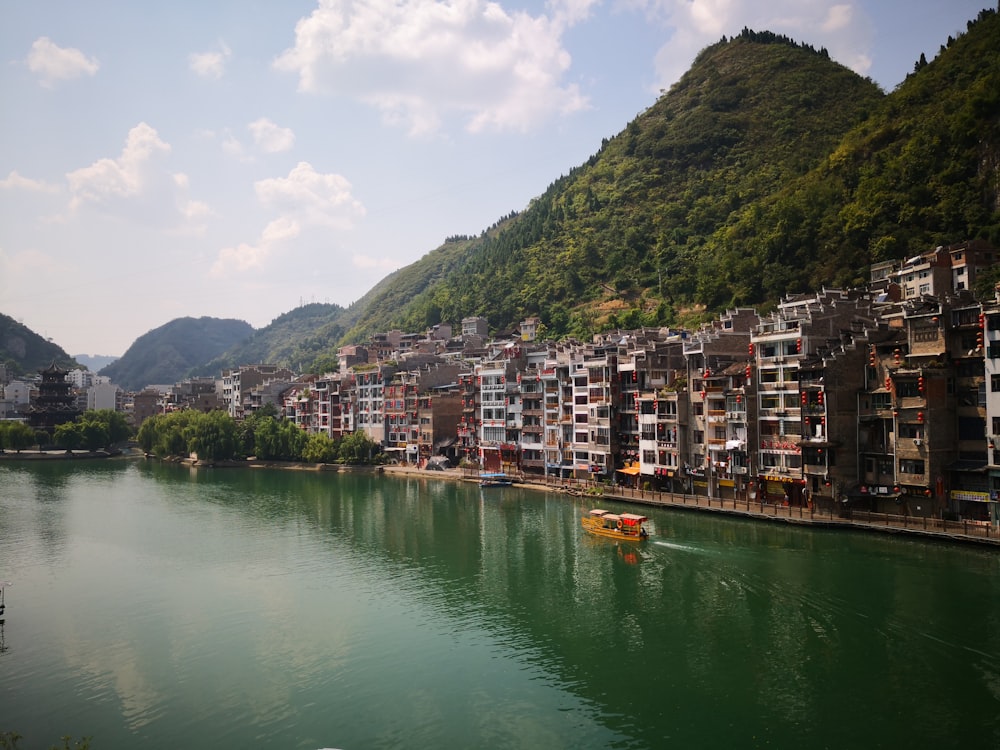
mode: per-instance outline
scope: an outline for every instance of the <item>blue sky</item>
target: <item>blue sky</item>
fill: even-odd
[[[138,336],[179,316],[239,317],[258,328],[305,301],[351,304],[391,271],[413,262],[453,234],[476,234],[512,210],[522,210],[555,179],[586,160],[682,75],[700,49],[745,27],[767,29],[828,50],[834,59],[892,91],[923,52],[931,60],[948,37],[962,32],[988,0],[579,0],[487,2],[480,0],[235,0],[162,3],[0,0],[0,309],[74,354],[121,354]]]

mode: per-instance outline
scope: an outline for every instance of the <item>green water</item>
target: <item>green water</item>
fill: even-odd
[[[385,476],[250,470],[190,470],[156,463],[0,464],[0,580],[9,580],[0,664],[0,731],[19,731],[22,749],[47,748],[63,735],[93,736],[93,748],[419,748],[1000,747],[1000,550],[762,524],[682,512],[650,511],[655,536],[639,550],[583,535],[578,521],[590,504],[566,496],[450,482]]]

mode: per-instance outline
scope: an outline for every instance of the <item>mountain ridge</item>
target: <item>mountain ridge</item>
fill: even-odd
[[[912,74],[891,93],[835,62],[825,52],[775,34],[748,30],[703,49],[681,79],[581,164],[555,180],[523,210],[511,212],[476,237],[456,236],[382,279],[350,307],[308,305],[278,316],[272,323],[189,369],[191,373],[216,374],[223,368],[260,360],[316,372],[335,367],[337,347],[394,327],[417,332],[442,321],[457,324],[466,316],[484,315],[495,329],[511,327],[528,315],[541,317],[546,335],[587,337],[596,330],[654,325],[692,325],[728,307],[753,305],[765,312],[786,295],[833,286],[862,286],[870,263],[907,257],[932,247],[980,238],[1000,246],[1000,18],[995,10],[983,10],[955,40],[950,37],[930,64],[921,56]]]

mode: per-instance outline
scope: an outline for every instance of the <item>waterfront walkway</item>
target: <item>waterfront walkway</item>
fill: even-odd
[[[611,500],[661,508],[719,513],[759,521],[788,523],[823,528],[902,534],[955,542],[975,543],[1000,547],[1000,529],[989,524],[966,520],[949,520],[919,516],[881,514],[855,508],[836,510],[831,508],[786,506],[741,499],[707,497],[699,495],[666,493],[622,487],[608,487],[585,482],[525,475],[515,480],[516,485],[549,492],[560,492],[577,496]],[[432,478],[478,481],[478,471],[454,469],[445,471],[423,470],[402,466],[386,466],[388,473],[426,476]]]

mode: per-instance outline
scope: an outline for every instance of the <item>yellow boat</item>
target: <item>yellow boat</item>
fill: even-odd
[[[588,515],[582,517],[581,522],[584,530],[594,535],[624,541],[638,542],[645,541],[648,537],[648,531],[642,526],[649,518],[629,513],[614,514],[602,509],[592,509]]]

